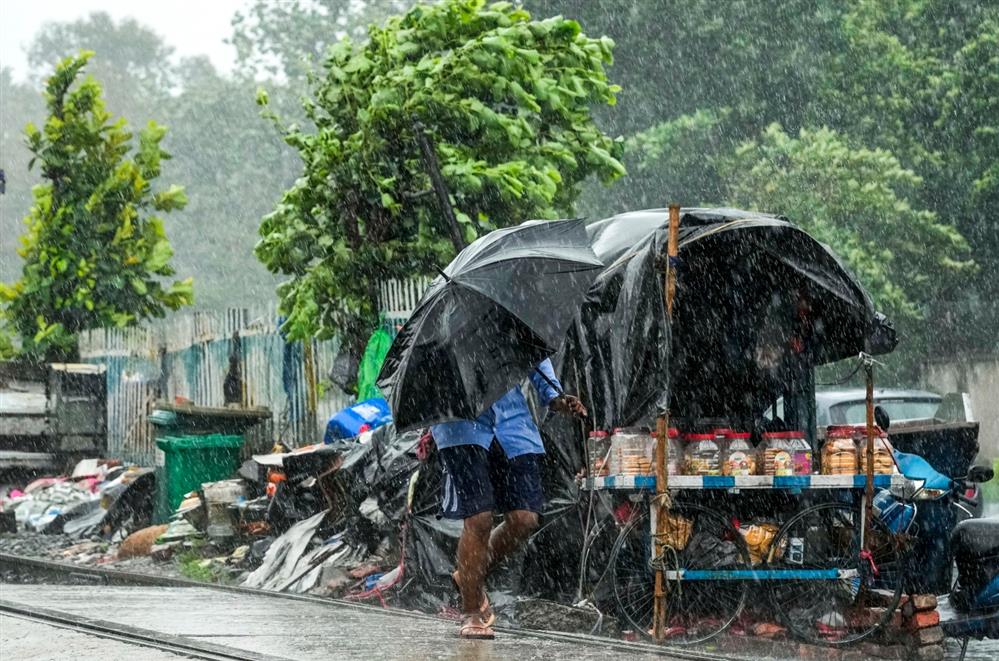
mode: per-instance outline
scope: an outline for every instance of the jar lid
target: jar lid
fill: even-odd
[[[714,440],[716,436],[712,433],[687,433],[684,438],[689,441]]]
[[[713,428],[712,433],[716,436],[727,436],[733,432],[732,428],[724,427]]]
[[[726,433],[726,438],[733,439],[747,440],[751,438],[751,433],[747,432],[738,432],[730,430]]]
[[[605,437],[609,436],[609,432],[602,430],[594,430],[588,435],[591,437]]]
[[[827,436],[841,436],[851,437],[857,431],[857,427],[850,425],[831,425],[827,427]]]
[[[801,438],[805,435],[800,431],[783,431],[781,432],[766,432],[763,434],[764,438],[785,439],[792,439]]]

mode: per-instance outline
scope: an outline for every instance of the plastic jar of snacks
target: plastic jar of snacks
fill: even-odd
[[[729,430],[726,435],[726,446],[724,450],[722,465],[722,474],[733,476],[755,475],[757,471],[757,454],[750,440],[751,434],[744,432],[736,432]]]
[[[615,474],[628,475],[649,474],[653,472],[653,462],[654,446],[650,446],[648,431],[639,429],[627,428],[616,428],[611,437],[611,450],[610,473]]]
[[[852,426],[842,425],[840,426],[828,426],[827,431],[827,436],[822,448],[820,466],[822,475],[853,475],[858,473],[858,466],[857,448],[854,438],[856,429]]]
[[[793,456],[794,448],[791,432],[765,432],[763,436],[762,453],[762,462],[763,474],[773,476],[789,476],[794,474]]]
[[[607,431],[597,430],[593,430],[589,435],[587,442],[587,450],[589,473],[589,477],[606,476],[609,472],[609,466],[611,443],[610,435]]]
[[[678,429],[672,427],[668,429],[667,448],[667,475],[679,475],[683,474],[685,458],[684,445],[680,438],[680,434]],[[652,437],[655,438],[654,432]]]
[[[784,433],[790,444],[792,455],[792,473],[795,475],[811,475],[813,470],[812,449],[810,444],[806,438],[804,432],[798,430]]]
[[[686,444],[685,453],[686,475],[721,475],[721,453],[713,433],[686,434],[684,438]]]
[[[894,459],[892,446],[889,441],[887,433],[877,428],[874,443],[874,468],[873,472],[876,474],[892,474],[898,472]],[[866,439],[866,429],[863,441],[858,443],[859,464],[859,473],[866,474],[867,466]]]

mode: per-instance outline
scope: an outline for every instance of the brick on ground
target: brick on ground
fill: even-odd
[[[906,617],[911,617],[917,612],[935,610],[938,604],[936,596],[929,594],[914,595],[911,599],[906,599],[905,603],[901,605],[902,614]]]
[[[886,612],[886,608],[882,607],[871,607],[852,612],[848,620],[851,626],[858,628],[867,628],[875,626],[884,616]],[[901,615],[896,609],[884,627],[890,628],[898,628],[902,626],[903,622]]]
[[[910,658],[916,661],[941,661],[945,655],[945,650],[943,644],[937,644],[920,647],[914,650]]]
[[[938,625],[922,629],[912,632],[908,635],[907,644],[911,647],[919,647],[941,643],[944,639],[944,633],[942,628]]]
[[[930,611],[922,611],[914,613],[912,617],[905,619],[905,628],[912,630],[919,630],[937,626],[940,622],[940,616],[938,611],[934,610]]]

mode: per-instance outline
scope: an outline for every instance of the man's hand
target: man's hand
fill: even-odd
[[[571,414],[581,417],[587,417],[588,413],[586,408],[580,400],[580,399],[572,395],[564,394],[552,400],[549,406],[550,410],[562,413]]]

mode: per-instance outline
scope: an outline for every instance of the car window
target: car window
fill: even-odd
[[[939,406],[939,400],[878,400],[876,404],[885,409],[892,421],[927,419],[934,418]],[[847,424],[854,425],[866,423],[866,403],[862,401],[835,404],[830,407],[830,424]]]
[[[783,397],[779,397],[776,403],[776,409],[777,417],[784,419],[784,406]],[[768,406],[763,413],[763,418],[769,421],[773,420],[773,407]]]

